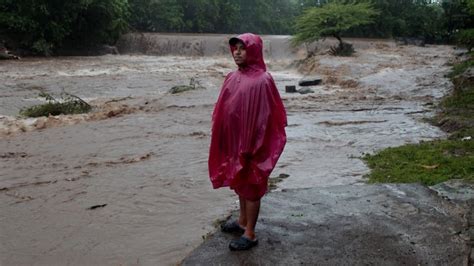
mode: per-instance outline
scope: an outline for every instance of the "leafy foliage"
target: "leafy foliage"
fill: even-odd
[[[462,30],[457,34],[456,39],[458,45],[465,46],[468,50],[470,52],[474,46],[474,25],[471,25],[471,28]],[[467,3],[467,10],[470,16],[474,16],[474,0],[468,0]],[[471,62],[472,64],[472,59]]]
[[[342,43],[342,40],[340,39],[341,33],[357,26],[368,24],[372,23],[374,18],[378,13],[369,3],[349,4],[343,4],[332,3],[319,7],[308,8],[301,16],[297,18],[295,27],[296,33],[293,39],[294,44],[298,44],[316,41],[321,38],[330,36],[335,37]]]
[[[339,36],[368,37],[412,37],[423,38],[427,43],[452,41],[460,30],[474,28],[474,0],[444,0],[433,3],[429,0],[246,0],[78,0],[70,1],[48,0],[0,0],[0,41],[5,38],[15,43],[15,47],[32,51],[38,54],[52,54],[61,47],[73,48],[105,43],[113,44],[120,34],[130,28],[137,31],[166,32],[233,33],[254,32],[260,34],[296,34],[299,38],[308,41],[326,36]],[[327,10],[333,15],[332,19],[309,19],[302,23],[303,17],[321,11],[321,15],[329,16],[322,11]],[[307,26],[312,23],[320,23],[318,29]],[[379,12],[379,16],[374,15],[375,10]]]
[[[341,34],[350,29],[355,27],[372,23],[375,17],[379,12],[373,8],[370,3],[360,3],[356,4],[352,3],[343,4],[335,3],[331,3],[320,7],[315,7],[307,9],[304,14],[297,18],[296,23],[296,33],[291,41],[297,45],[303,43],[308,43],[319,40],[321,38],[332,36],[339,40],[339,46],[330,48],[330,53],[334,55],[349,56],[353,54],[354,50],[352,45],[342,41]]]
[[[127,26],[127,17],[128,7],[127,0],[85,0],[69,1],[47,0],[1,0],[0,6],[0,34],[6,34],[20,41],[20,46],[30,49],[39,54],[49,54],[66,42],[73,43],[77,43],[77,41],[93,43],[98,42],[112,42],[117,38],[119,34],[125,31]]]
[[[291,24],[298,11],[298,6],[294,1],[280,0],[206,0],[129,0],[132,14],[130,23],[133,28],[140,31],[169,32],[218,33],[249,32],[273,34],[287,34],[291,32]]]
[[[131,13],[130,22],[131,27],[137,30],[146,31],[164,32],[169,31],[181,31],[184,26],[183,15],[183,10],[176,0],[129,0]]]
[[[128,26],[129,8],[127,0],[88,0],[89,4],[86,9],[82,10],[78,17],[74,22],[71,28],[71,33],[67,39],[69,45],[72,46],[76,45],[85,46],[92,45],[98,43],[106,43],[113,44],[121,34],[128,30]]]
[[[30,107],[20,111],[20,115],[28,117],[37,117],[53,115],[68,114],[77,114],[89,112],[91,110],[91,106],[86,102],[80,98],[74,95],[66,93],[62,93],[59,100],[55,98],[51,95],[43,92],[38,95],[46,99],[47,103]]]
[[[458,45],[460,45],[466,47],[468,50],[470,52],[474,46],[474,28],[470,29],[461,30],[457,35],[457,41]]]

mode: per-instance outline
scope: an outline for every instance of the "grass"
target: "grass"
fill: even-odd
[[[383,182],[388,183],[421,183],[427,185],[432,185],[452,179],[463,179],[474,182],[474,84],[470,81],[463,80],[460,82],[456,79],[469,68],[474,67],[474,56],[472,53],[470,59],[455,66],[449,76],[454,81],[455,87],[452,93],[444,98],[438,106],[440,110],[432,122],[450,134],[448,140],[440,140],[400,146],[401,147],[388,148],[372,155],[366,155],[362,158],[372,171],[367,177],[369,183]]]
[[[417,182],[427,185],[432,185],[446,181],[450,179],[466,179],[474,181],[474,140],[440,140],[420,143],[385,149],[374,155],[365,155],[363,158],[372,170],[369,177],[369,183],[383,182],[388,183],[413,183]]]
[[[45,98],[47,102],[43,104],[33,106],[20,110],[20,115],[28,117],[37,117],[53,115],[68,114],[74,114],[87,113],[92,109],[90,105],[80,98],[74,95],[66,93],[62,93],[60,101],[49,94],[43,92],[38,96]]]

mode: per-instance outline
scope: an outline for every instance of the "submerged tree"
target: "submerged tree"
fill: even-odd
[[[339,42],[338,46],[332,48],[332,52],[336,55],[351,55],[354,51],[351,44],[345,43],[341,38],[341,33],[357,26],[373,23],[374,19],[380,12],[374,9],[370,3],[359,3],[357,4],[351,3],[346,4],[332,3],[320,7],[315,7],[305,10],[303,14],[296,19],[295,34],[292,39],[294,44],[310,43],[325,37],[335,37]]]

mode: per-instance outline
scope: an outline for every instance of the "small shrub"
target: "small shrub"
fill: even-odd
[[[459,45],[467,48],[469,52],[471,51],[474,46],[474,29],[464,29],[466,30],[462,30],[457,34],[456,39],[456,40],[458,44]]]
[[[55,99],[54,97],[47,93],[42,92],[38,95],[46,99],[47,103],[33,106],[21,110],[20,115],[28,117],[37,117],[53,115],[68,114],[73,114],[86,113],[91,110],[91,106],[86,102],[77,96],[67,93],[62,92],[60,100]]]

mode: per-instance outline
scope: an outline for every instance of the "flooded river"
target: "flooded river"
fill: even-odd
[[[19,61],[1,61],[0,67],[0,264],[12,265],[174,265],[200,243],[206,234],[214,230],[213,222],[224,217],[236,206],[236,197],[228,189],[212,190],[207,174],[207,162],[211,113],[225,74],[235,68],[225,44],[226,36],[168,36],[165,42],[157,35],[131,35],[121,40],[119,47],[123,54],[92,57],[30,58]],[[445,133],[421,120],[432,115],[434,104],[452,87],[445,75],[449,69],[446,63],[452,58],[452,48],[448,46],[399,46],[387,41],[354,40],[357,53],[355,57],[343,58],[320,54],[311,62],[299,67],[294,63],[305,51],[296,51],[286,46],[287,36],[265,36],[267,64],[274,77],[288,112],[287,146],[272,176],[285,173],[291,176],[278,185],[280,189],[363,183],[368,169],[358,157],[382,148],[444,137]],[[44,101],[37,96],[42,91],[56,95],[63,91],[74,94],[90,102],[95,107],[91,114],[31,119],[17,118],[19,109]],[[299,79],[317,74],[323,78],[323,85],[312,87],[314,94],[285,94],[285,85],[296,85]],[[176,94],[166,92],[173,86],[189,84],[192,78],[205,88]]]

